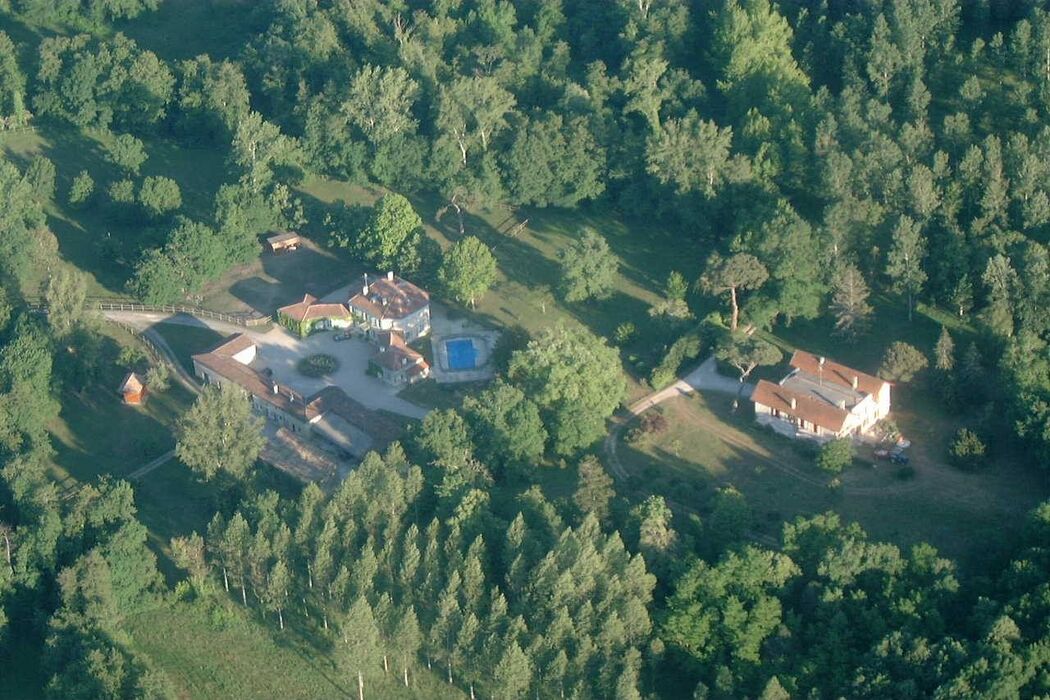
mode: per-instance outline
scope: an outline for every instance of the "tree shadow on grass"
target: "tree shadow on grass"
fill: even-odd
[[[178,412],[188,399],[182,387],[172,387],[165,391],[149,395],[142,406],[125,406],[117,390],[128,368],[117,361],[122,347],[112,338],[103,334],[96,362],[99,368],[98,377],[89,381],[81,390],[65,389],[60,396],[60,422],[52,430],[55,464],[80,481],[91,481],[102,473],[123,476],[162,454],[174,445],[166,423]]]

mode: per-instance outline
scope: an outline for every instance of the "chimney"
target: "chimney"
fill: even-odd
[[[393,281],[394,279],[394,275],[393,271],[388,271],[387,274],[387,280],[389,281]]]
[[[790,400],[790,408],[794,411],[797,407],[797,401],[795,397],[791,397]]]
[[[846,400],[844,399],[840,399],[837,401],[837,405],[839,409],[844,410],[846,409]]]
[[[364,281],[362,289],[362,295],[367,297],[369,290],[368,276],[366,272],[363,277],[364,277]]]
[[[859,382],[859,378],[855,374],[852,378],[851,384],[854,391],[858,390]]]
[[[272,382],[272,393],[274,394],[278,394],[279,392],[279,386],[276,382]]]

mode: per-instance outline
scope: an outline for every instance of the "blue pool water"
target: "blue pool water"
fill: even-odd
[[[449,369],[454,370],[461,370],[476,369],[477,352],[472,340],[468,338],[457,339],[445,341],[445,345],[448,359]]]

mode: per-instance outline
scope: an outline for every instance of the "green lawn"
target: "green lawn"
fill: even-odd
[[[91,295],[121,296],[139,250],[164,243],[170,221],[147,221],[136,215],[123,215],[108,205],[106,190],[109,184],[123,177],[104,158],[104,145],[112,136],[78,130],[69,126],[41,122],[31,131],[0,134],[0,146],[15,162],[24,163],[37,155],[44,155],[56,165],[56,195],[46,208],[49,226],[56,236],[61,257],[91,275]],[[183,204],[179,212],[192,218],[206,220],[211,218],[215,193],[226,176],[225,162],[221,153],[214,148],[190,148],[166,139],[153,138],[144,141],[149,158],[136,181],[151,175],[171,177],[179,183]],[[96,183],[92,202],[82,207],[72,207],[66,202],[72,179],[82,170],[87,170]],[[26,284],[26,294],[37,294],[41,273]]]
[[[294,631],[291,624],[281,633],[271,620],[266,627],[233,603],[225,601],[217,604],[197,603],[178,603],[161,607],[132,616],[125,624],[137,648],[148,656],[170,679],[176,690],[176,697],[195,700],[246,700],[344,698],[357,698],[357,670],[337,665],[332,654]],[[380,666],[365,675],[365,698],[455,698],[464,695],[423,668],[410,669],[411,687],[406,689],[393,674],[385,677]]]
[[[61,411],[49,427],[55,452],[53,459],[59,479],[70,476],[80,481],[90,481],[102,474],[125,475],[173,448],[174,442],[170,429],[172,422],[192,403],[190,392],[174,381],[166,391],[150,393],[142,406],[125,406],[116,390],[129,368],[120,365],[116,359],[122,345],[137,345],[142,348],[141,341],[114,324],[102,324],[101,329],[104,334],[101,377],[80,391],[65,390],[60,396]]]
[[[192,360],[192,355],[204,352],[224,338],[222,334],[206,326],[197,326],[169,323],[157,323],[150,329],[162,336],[187,372],[193,374],[194,370]]]
[[[1020,527],[1025,513],[1046,495],[1046,486],[1038,476],[1003,459],[978,473],[964,473],[946,465],[934,453],[913,449],[914,480],[900,480],[892,466],[880,462],[876,468],[860,459],[842,475],[843,491],[835,491],[826,486],[831,477],[819,471],[803,446],[759,428],[746,408],[733,415],[728,397],[690,396],[663,403],[670,426],[669,431],[636,448],[623,443],[617,452],[632,476],[628,486],[632,500],[654,492],[687,509],[705,513],[710,496],[718,486],[732,485],[742,492],[753,510],[758,533],[778,537],[782,523],[797,516],[832,510],[861,524],[873,537],[906,546],[925,540],[964,564],[979,565],[997,544]],[[921,408],[904,402],[902,413],[921,413]]]

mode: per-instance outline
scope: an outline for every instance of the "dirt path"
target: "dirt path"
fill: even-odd
[[[135,481],[144,477],[153,471],[166,463],[175,457],[175,450],[173,449],[165,453],[143,466],[128,474],[125,478]]]

